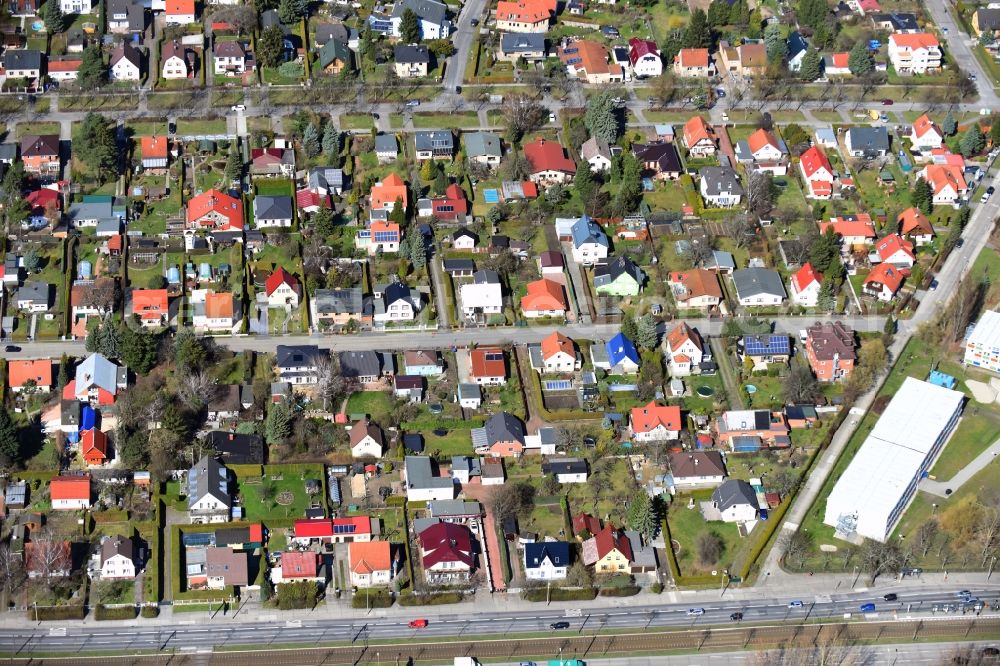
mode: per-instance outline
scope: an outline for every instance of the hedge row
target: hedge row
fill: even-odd
[[[352,608],[358,609],[367,608],[389,608],[393,603],[393,599],[387,590],[368,591],[364,590],[360,590],[352,597]]]
[[[160,610],[157,606],[144,606],[141,610],[141,616],[144,618],[155,618],[159,616]]]
[[[462,593],[454,592],[444,592],[446,593],[426,594],[416,595],[411,593],[409,594],[401,594],[396,601],[402,606],[433,606],[460,603],[463,599]]]
[[[94,610],[94,619],[99,621],[116,620],[128,620],[135,619],[137,615],[136,606],[130,606],[111,608],[99,604]]]
[[[522,599],[534,602],[542,602],[550,599],[553,601],[589,601],[595,599],[597,595],[597,591],[593,588],[581,588],[577,589],[563,588],[556,587],[549,590],[542,588],[535,588],[524,590],[521,594]]]
[[[401,428],[406,431],[432,431],[439,428],[451,430],[463,430],[481,427],[485,424],[485,417],[477,416],[461,421],[445,418],[439,418],[427,417],[405,422],[401,424]]]
[[[128,512],[125,510],[107,510],[92,513],[92,517],[95,524],[99,524],[121,522],[128,522],[129,518]]]
[[[672,539],[669,524],[665,517],[662,522],[662,528],[665,539],[668,564],[674,582],[677,587],[700,587],[713,586],[718,583],[718,577],[709,575],[687,576],[682,576],[672,547]]]
[[[634,586],[601,588],[599,591],[599,595],[603,597],[625,597],[637,595],[640,591],[640,587],[632,585]]]
[[[86,608],[82,605],[69,605],[65,606],[43,607],[32,607],[27,610],[27,616],[29,620],[40,621],[77,620],[83,620],[86,614]]]

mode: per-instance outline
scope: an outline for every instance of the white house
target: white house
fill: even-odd
[[[395,3],[391,17],[391,36],[398,38],[402,36],[401,25],[404,12],[408,9],[416,14],[420,31],[420,35],[423,40],[429,40],[448,39],[451,25],[447,18],[447,6],[435,0],[403,0]]]
[[[217,293],[209,289],[196,289],[191,291],[189,301],[193,309],[192,324],[196,330],[206,330],[231,331],[235,324],[240,319],[236,316],[235,299],[232,293]]]
[[[470,251],[474,250],[478,239],[475,233],[464,227],[455,231],[451,236],[453,249],[457,251]]]
[[[63,14],[90,14],[93,10],[93,5],[91,0],[60,0],[60,8]]]
[[[387,285],[376,285],[373,292],[374,309],[373,320],[377,322],[404,321],[413,321],[422,306],[422,296],[420,292],[399,282],[393,282]]]
[[[719,511],[724,522],[732,522],[743,523],[752,522],[757,519],[759,507],[757,503],[756,494],[747,481],[730,479],[722,483],[712,494],[712,504]]]
[[[732,277],[736,292],[738,302],[744,306],[772,306],[779,305],[784,301],[786,294],[780,275],[774,271],[762,268],[748,268],[739,270],[733,272]]]
[[[371,541],[369,542],[352,542],[348,544],[351,585],[360,588],[367,588],[386,585],[390,585],[392,574],[392,545],[386,541]]]
[[[279,266],[267,279],[265,283],[265,294],[269,307],[298,307],[300,299],[301,288],[298,280],[292,275]]]
[[[704,451],[698,450],[671,453],[669,457],[670,469],[675,488],[685,489],[711,487],[721,484],[725,479],[726,474],[724,462],[721,453],[715,450]]]
[[[942,53],[938,40],[933,34],[926,32],[916,33],[895,33],[889,36],[888,55],[890,60],[898,74],[923,74],[939,70],[942,65]]]
[[[811,263],[807,262],[794,274],[788,279],[793,303],[805,307],[816,307],[821,286],[823,276],[814,270]]]
[[[644,406],[634,408],[630,411],[629,424],[632,438],[637,441],[644,442],[659,441],[677,439],[683,427],[681,411],[679,405],[657,405],[655,400]]]
[[[111,51],[109,78],[114,81],[139,81],[142,75],[141,66],[142,62],[140,53],[128,43],[125,43]]]
[[[542,471],[546,474],[552,474],[559,483],[586,483],[588,479],[589,473],[587,462],[579,458],[570,458],[555,458],[551,459],[542,465]]]
[[[565,579],[568,571],[571,550],[569,544],[565,542],[540,542],[524,544],[524,569],[526,578],[530,580],[540,580],[544,581]]]
[[[665,338],[666,350],[669,361],[671,377],[684,377],[690,375],[694,369],[699,367],[703,358],[703,349],[702,342],[698,333],[682,322],[673,329]]]
[[[384,442],[382,433],[379,427],[366,418],[355,423],[350,432],[350,443],[353,458],[381,458],[384,450]]]
[[[921,151],[928,151],[941,147],[944,141],[943,131],[931,120],[927,114],[923,114],[914,121],[911,129],[910,138],[913,149]]]
[[[229,521],[232,502],[229,492],[228,469],[215,459],[206,455],[188,471],[187,500],[191,523],[210,523],[225,522]]]
[[[707,207],[728,208],[736,206],[741,203],[744,192],[739,176],[733,168],[726,166],[719,167],[705,167],[700,170],[700,192]]]
[[[572,238],[572,255],[575,262],[587,265],[591,265],[602,259],[607,259],[609,248],[609,240],[600,226],[586,215],[575,221],[570,230]]]
[[[113,536],[105,539],[101,545],[100,555],[101,559],[101,580],[128,579],[134,579],[136,575],[135,550],[134,544],[131,539],[120,536]]]
[[[629,40],[629,61],[635,77],[640,79],[661,76],[663,69],[663,63],[659,49],[655,41],[639,39],[634,37]]]
[[[578,357],[572,340],[557,331],[543,339],[539,345],[530,347],[529,352],[533,369],[543,373],[570,373],[581,368],[581,361]]]
[[[255,224],[257,228],[291,228],[294,206],[290,196],[277,196],[257,195],[253,203]]]
[[[473,282],[462,284],[459,290],[463,314],[467,318],[474,319],[481,315],[485,316],[503,313],[503,301],[502,286],[498,274],[494,271],[485,269],[476,272],[473,276]]]
[[[589,164],[592,171],[597,172],[608,172],[612,165],[612,160],[613,156],[611,148],[606,141],[595,137],[591,137],[580,146],[581,158]]]

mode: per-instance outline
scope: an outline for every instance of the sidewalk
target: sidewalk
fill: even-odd
[[[964,467],[949,480],[945,481],[932,480],[926,478],[921,480],[918,489],[943,498],[962,487],[965,483],[992,462],[1000,452],[1000,440],[997,440]]]

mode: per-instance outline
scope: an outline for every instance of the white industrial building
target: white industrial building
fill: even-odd
[[[964,360],[966,364],[1000,373],[1000,313],[992,311],[985,311],[967,338]]]
[[[883,542],[890,536],[895,526],[912,499],[922,475],[931,467],[957,423],[961,414],[964,397],[962,393],[910,377],[903,383],[835,486],[827,499],[824,523],[837,529],[838,536],[848,537],[854,534]]]

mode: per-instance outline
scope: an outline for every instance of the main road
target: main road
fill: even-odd
[[[722,624],[733,625],[733,613],[742,613],[742,625],[800,624],[821,619],[872,621],[960,619],[965,615],[958,610],[948,613],[934,610],[935,604],[959,604],[953,588],[907,590],[901,586],[894,602],[885,602],[880,594],[864,591],[796,599],[763,598],[742,600],[719,600],[717,591],[693,596],[688,603],[637,605],[592,609],[583,604],[572,610],[552,610],[539,603],[533,610],[479,613],[441,612],[436,608],[408,609],[410,616],[372,611],[371,615],[339,620],[271,615],[247,621],[235,621],[219,614],[212,620],[201,614],[190,614],[191,619],[166,625],[136,623],[126,629],[101,623],[48,623],[43,628],[36,625],[0,628],[0,654],[69,653],[96,651],[124,654],[142,650],[159,650],[290,644],[312,645],[329,642],[358,643],[403,639],[409,642],[439,642],[445,638],[514,637],[519,634],[557,633],[568,637],[593,634],[606,630],[665,628],[700,628]],[[995,586],[974,588],[970,591],[985,601],[996,599],[1000,592]],[[426,628],[410,628],[408,620],[418,617],[429,619]],[[874,604],[874,610],[860,611],[864,604]],[[569,625],[555,629],[555,622]]]
[[[537,343],[557,330],[577,339],[606,340],[615,335],[621,328],[617,325],[589,325],[568,324],[562,325],[515,327],[466,328],[457,330],[439,330],[338,335],[236,336],[229,337],[213,336],[212,341],[235,352],[252,351],[273,353],[278,345],[312,344],[334,351],[354,351],[376,349],[391,351],[419,348],[467,347],[472,344]],[[881,316],[839,316],[789,317],[763,318],[774,322],[775,332],[794,335],[815,321],[839,320],[860,332],[878,332],[883,330],[885,318]],[[55,358],[65,354],[78,356],[84,354],[84,339],[20,342],[13,343],[20,350],[15,352],[0,352],[1,358]],[[719,336],[727,320],[723,318],[706,319],[685,319],[686,324],[695,328],[704,336]],[[661,325],[661,333],[672,324],[668,322]]]

